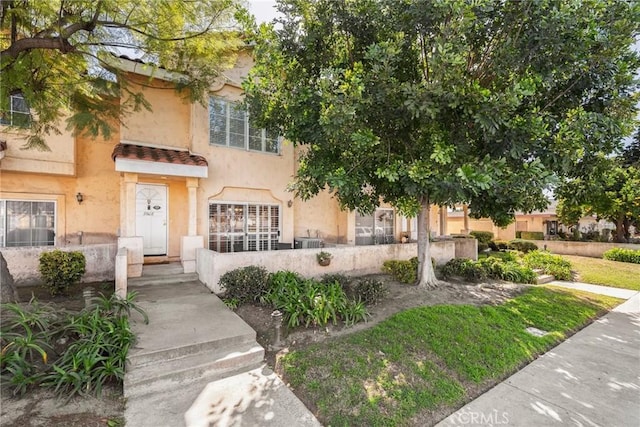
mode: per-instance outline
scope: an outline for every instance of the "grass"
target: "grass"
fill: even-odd
[[[591,294],[537,287],[533,288],[499,306],[459,306],[445,305],[414,308],[395,315],[371,329],[345,337],[291,352],[279,361],[286,380],[316,414],[323,425],[348,426],[414,425],[437,420],[438,414],[450,413],[464,403],[529,362],[620,302],[616,299]],[[524,331],[530,325],[549,332],[545,337],[536,337]]]
[[[628,289],[640,291],[640,264],[635,264],[594,258],[575,256],[563,255],[563,257],[571,262],[572,268],[577,274],[577,280],[581,282]]]

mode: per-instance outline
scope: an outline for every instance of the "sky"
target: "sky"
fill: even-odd
[[[276,17],[277,13],[275,8],[276,0],[248,0],[249,5],[249,9],[256,19],[257,23],[269,22]]]

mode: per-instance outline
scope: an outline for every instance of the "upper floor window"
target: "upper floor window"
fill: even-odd
[[[29,108],[25,100],[22,95],[18,94],[14,95],[10,95],[7,106],[0,111],[0,124],[21,127],[26,127],[30,124],[31,117]]]
[[[0,247],[35,246],[53,246],[55,242],[55,202],[51,201],[3,200],[0,200]]]
[[[277,135],[255,126],[250,122],[248,113],[237,104],[218,97],[210,97],[209,108],[210,140],[210,144],[239,148],[247,150],[279,154],[280,139]]]

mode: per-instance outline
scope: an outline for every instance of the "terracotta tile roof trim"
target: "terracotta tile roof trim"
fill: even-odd
[[[195,166],[208,166],[207,160],[202,156],[190,154],[188,151],[175,150],[160,148],[150,147],[138,145],[120,143],[115,146],[111,156],[114,161],[118,158],[147,161],[176,164]]]

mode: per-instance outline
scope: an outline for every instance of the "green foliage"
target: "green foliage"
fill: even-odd
[[[492,232],[480,231],[471,231],[469,234],[477,239],[479,244],[483,244],[488,245],[493,239],[494,235]]]
[[[509,249],[509,244],[507,241],[501,240],[497,240],[489,242],[489,246],[492,250],[493,251],[504,251],[508,249]]]
[[[346,290],[353,280],[350,277],[343,274],[337,273],[332,274],[326,274],[322,276],[321,281],[323,283],[328,284],[336,282],[340,284]]]
[[[332,282],[324,281],[320,282],[312,279],[304,279],[295,273],[287,271],[280,271],[271,275],[269,290],[263,298],[263,301],[282,311],[288,326],[293,328],[301,325],[310,326],[323,326],[330,322],[336,324],[338,320],[342,320],[348,325],[365,320],[367,315],[363,302],[350,300],[342,286],[337,280]]]
[[[375,305],[384,299],[389,292],[384,283],[381,281],[371,278],[363,278],[350,283],[346,289],[347,296],[354,301],[361,301],[366,305]]]
[[[370,212],[383,200],[411,217],[431,205],[468,204],[471,216],[490,218],[501,227],[513,221],[514,212],[547,208],[544,189],[580,166],[588,172],[593,153],[608,153],[620,146],[621,137],[628,133],[635,116],[638,54],[631,50],[640,20],[639,2],[590,1],[589,7],[573,2],[473,2],[457,1],[283,0],[280,7],[284,13],[278,29],[264,25],[256,35],[255,64],[243,86],[250,112],[259,125],[279,132],[296,145],[305,145],[291,190],[305,201],[327,188],[343,207]],[[427,222],[418,221],[421,235]]]
[[[262,298],[269,288],[269,274],[265,268],[260,266],[247,266],[226,272],[221,277],[219,283],[221,287],[225,290],[224,299],[230,301],[234,301],[238,306],[248,302],[258,302]]]
[[[466,258],[456,258],[449,261],[442,267],[441,271],[445,278],[456,276],[461,277],[467,280],[474,281],[490,278],[504,280],[516,283],[535,283],[536,279],[536,275],[531,268],[521,265],[514,254],[510,253],[505,253],[510,255],[503,258],[491,256],[483,258],[475,262]]]
[[[487,278],[487,273],[480,264],[467,258],[454,258],[446,263],[441,269],[441,272],[445,278],[457,276],[473,281]]]
[[[291,351],[281,359],[284,380],[318,406],[317,415],[322,425],[413,426],[422,413],[435,410],[450,413],[459,408],[471,394],[482,392],[556,345],[563,339],[617,304],[618,300],[602,296],[580,295],[538,287],[532,288],[503,304],[495,306],[445,305],[419,307],[399,313],[371,328],[342,337]],[[546,337],[535,337],[524,330],[531,326],[550,331]]]
[[[608,260],[631,263],[640,264],[640,250],[636,250],[619,248],[613,248],[603,253],[603,258]]]
[[[521,233],[521,237],[519,238],[526,240],[544,240],[544,233],[542,232],[526,231],[522,231]]]
[[[523,264],[533,269],[541,269],[546,274],[552,275],[559,280],[572,280],[571,263],[558,255],[554,255],[546,251],[534,250],[523,256]]]
[[[69,398],[77,394],[93,394],[100,396],[103,385],[109,382],[120,382],[124,379],[126,355],[135,338],[130,328],[128,317],[132,310],[140,313],[147,322],[146,313],[134,303],[135,296],[134,292],[122,300],[114,295],[107,297],[100,295],[95,306],[77,313],[54,309],[53,306],[41,305],[35,300],[24,306],[19,304],[3,304],[2,309],[7,320],[2,325],[0,339],[2,346],[0,368],[14,389],[14,394],[23,394],[29,387],[37,385],[51,389],[59,395]]]
[[[44,252],[39,256],[39,271],[45,286],[53,296],[65,293],[68,287],[77,283],[85,272],[86,264],[84,253],[77,251],[70,251],[52,250],[54,251]]]
[[[383,262],[382,271],[392,276],[401,283],[412,284],[416,283],[417,278],[418,260],[417,256],[407,260],[388,260]]]
[[[535,243],[528,241],[516,239],[515,239],[509,242],[509,248],[518,251],[525,253],[539,249],[538,248],[538,247]]]
[[[8,95],[20,91],[32,111],[31,136],[26,145],[30,147],[47,148],[45,140],[48,134],[59,132],[59,122],[66,119],[69,127],[79,132],[109,137],[124,115],[150,107],[140,88],[132,85],[123,78],[126,72],[115,66],[114,48],[130,48],[139,59],[151,60],[169,72],[175,72],[176,88],[182,97],[204,101],[215,79],[234,64],[237,50],[244,46],[240,31],[243,23],[248,24],[247,15],[235,0],[200,0],[196,2],[169,1],[158,2],[126,0],[110,1],[77,0],[68,3],[54,0],[40,0],[31,2],[3,2],[0,32],[6,35],[0,42],[2,81],[0,88],[1,110],[7,111]],[[156,85],[151,77],[144,85]],[[110,97],[119,98],[119,102],[109,102]]]

